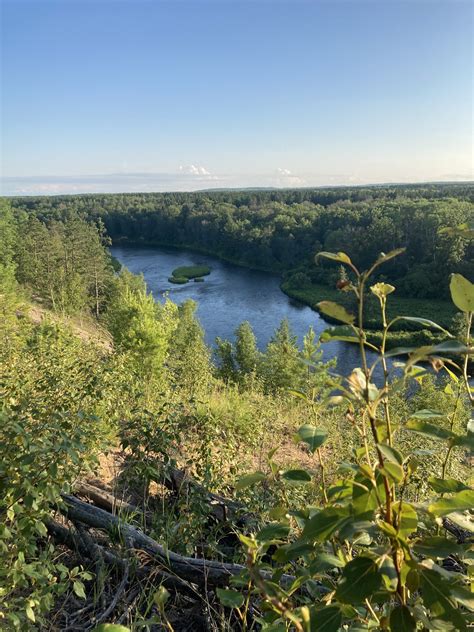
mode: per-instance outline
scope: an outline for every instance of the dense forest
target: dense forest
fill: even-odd
[[[7,630],[186,631],[263,630],[267,632],[466,630],[472,623],[472,472],[474,395],[469,377],[474,307],[471,186],[431,185],[409,187],[18,198],[0,202],[0,628]],[[218,340],[214,351],[206,346],[193,301],[155,303],[143,279],[118,266],[109,253],[110,238],[173,244],[208,250],[244,263],[279,271],[298,290],[338,284],[337,303],[324,296],[317,307],[330,321],[342,324],[324,335],[358,346],[361,362],[346,379],[338,375],[336,362],[323,363],[320,343],[310,328],[300,348],[286,321],[282,322],[264,351],[259,351],[249,323],[236,324],[235,341]],[[453,323],[406,313],[391,314],[394,288],[406,295],[430,300],[442,294],[452,306]],[[389,333],[402,323],[438,334],[428,346],[388,350]],[[374,343],[365,328],[367,300],[371,311],[378,310],[379,339]],[[381,365],[383,381],[375,385],[372,374]],[[378,353],[375,365],[369,365],[367,349]],[[399,373],[393,373],[388,358],[397,359]]]
[[[365,269],[383,251],[405,247],[403,255],[389,262],[380,272],[379,279],[395,284],[397,291],[389,307],[390,313],[408,313],[428,319],[435,311],[440,324],[451,327],[455,312],[449,300],[449,273],[458,272],[468,278],[474,278],[474,248],[468,234],[455,228],[474,222],[473,185],[445,185],[391,186],[387,187],[251,191],[75,196],[30,198],[13,198],[12,205],[41,219],[60,218],[71,212],[80,213],[95,221],[101,220],[114,243],[157,244],[188,247],[248,266],[278,272],[282,279],[282,291],[317,310],[317,304],[323,299],[340,300],[347,308],[355,308],[351,295],[336,298],[336,286],[341,280],[341,270],[321,260],[315,265],[314,254],[319,251],[344,251]],[[366,306],[366,328],[380,332],[382,325],[376,299],[370,297]],[[413,335],[394,335],[400,324],[389,335],[389,346],[413,342]],[[430,333],[416,334],[416,342],[431,343]],[[403,331],[414,329],[405,322]],[[376,342],[381,337],[368,333]]]
[[[343,250],[365,269],[381,252],[401,247],[407,248],[404,255],[388,263],[383,272],[384,277],[397,284],[397,292],[403,296],[422,298],[449,298],[448,281],[450,272],[458,272],[472,278],[474,274],[474,247],[462,232],[444,231],[439,229],[454,227],[474,221],[474,187],[467,185],[433,185],[429,186],[303,190],[106,195],[28,198],[13,199],[13,206],[35,213],[40,218],[59,217],[71,210],[85,214],[92,219],[102,219],[111,239],[188,246],[248,265],[286,273],[285,278],[293,288],[303,288],[314,283],[324,283],[334,286],[337,270],[323,265],[313,266],[314,253],[323,250]]]

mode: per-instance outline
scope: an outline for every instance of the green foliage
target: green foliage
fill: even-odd
[[[128,354],[136,369],[149,376],[159,377],[163,370],[164,363],[168,353],[170,339],[177,326],[177,307],[168,300],[163,307],[155,302],[151,294],[147,293],[144,281],[138,282],[127,270],[119,274],[115,281],[114,293],[108,305],[106,317],[107,326],[112,335],[117,349]]]
[[[317,457],[322,474],[319,503],[300,508],[295,506],[288,489],[278,513],[279,519],[249,538],[242,538],[247,550],[247,570],[239,580],[241,584],[249,581],[264,600],[263,630],[289,626],[301,632],[317,629],[376,629],[415,630],[418,622],[431,629],[467,630],[472,603],[467,568],[470,563],[467,544],[458,543],[439,529],[441,517],[463,526],[474,505],[474,489],[461,480],[447,476],[456,448],[462,452],[470,449],[472,437],[467,429],[466,399],[473,403],[466,367],[471,344],[470,286],[463,282],[455,285],[462,288],[462,306],[467,310],[469,321],[465,345],[445,344],[413,350],[404,364],[403,381],[392,378],[385,350],[386,335],[394,321],[387,320],[386,301],[393,288],[378,284],[370,289],[380,300],[384,329],[379,353],[383,371],[383,383],[379,387],[371,382],[374,366],[368,365],[363,324],[364,292],[372,270],[399,253],[382,255],[368,272],[359,272],[344,253],[324,256],[346,264],[354,270],[356,279],[351,288],[358,300],[358,324],[350,323],[351,334],[359,343],[361,363],[340,387],[340,396],[328,398],[327,405],[341,403],[345,408],[347,421],[360,436],[351,460],[339,466],[340,479],[329,484],[325,477],[325,458],[321,450],[328,436],[324,430],[308,424],[301,427],[297,435]],[[437,349],[448,349],[464,356],[455,369],[464,376],[464,391],[457,375],[449,370],[450,380],[442,391],[415,362],[431,360]],[[444,449],[437,448],[437,475],[427,479],[436,495],[427,504],[415,503],[409,497],[419,469],[423,469],[423,450],[433,462],[433,452],[426,450],[426,440],[444,444]],[[274,470],[265,480],[261,471],[240,478],[239,488],[259,483],[312,486],[313,472],[307,469]],[[396,409],[396,402],[411,379],[420,387],[404,409]],[[436,561],[455,551],[459,566],[456,572],[445,569]],[[270,580],[262,575],[271,546],[273,563]],[[281,583],[282,573],[291,571],[295,577],[292,588]],[[348,323],[345,311],[330,306],[331,315]],[[424,438],[421,449],[406,435],[414,431]],[[438,366],[455,365],[452,359],[437,357]],[[330,606],[325,605],[328,591],[330,596]]]
[[[195,315],[197,305],[193,300],[188,300],[178,307],[177,318],[177,323],[169,343],[169,349],[167,363],[174,384],[182,387],[188,396],[196,395],[209,384],[211,373],[210,353],[204,341],[204,332]]]
[[[210,274],[211,270],[209,266],[184,266],[174,269],[172,273],[172,277],[177,278],[193,279],[203,277]]]
[[[87,309],[93,310],[98,317],[102,310],[109,285],[113,277],[113,269],[110,257],[103,246],[108,243],[103,224],[99,221],[97,225],[88,222],[78,215],[70,214],[65,221],[52,220],[46,225],[33,216],[20,217],[18,229],[22,236],[17,245],[15,256],[17,264],[17,277],[19,281],[29,287],[34,294],[47,302],[53,309],[65,314],[76,313]]]
[[[0,513],[3,517],[0,529],[0,615],[7,629],[29,629],[32,625],[41,623],[56,598],[72,586],[78,594],[83,592],[83,581],[92,577],[78,568],[67,568],[55,554],[54,548],[47,540],[47,525],[52,506],[61,502],[61,494],[68,491],[79,474],[88,470],[95,462],[95,456],[110,434],[95,416],[102,410],[98,400],[112,394],[114,386],[108,383],[106,371],[97,360],[101,357],[95,349],[87,347],[76,338],[49,324],[35,330],[20,320],[16,337],[0,349],[2,407],[0,429]]]
[[[261,355],[257,347],[256,337],[249,322],[243,322],[238,327],[235,333],[236,337],[235,344],[235,359],[241,379],[250,374],[256,373],[260,365],[261,359]]]
[[[363,269],[368,269],[381,252],[406,247],[404,255],[384,261],[383,278],[373,279],[396,284],[400,295],[425,299],[448,298],[448,276],[451,271],[472,279],[474,273],[472,232],[468,228],[473,219],[473,185],[435,184],[374,187],[346,187],[273,191],[244,191],[67,196],[15,198],[12,202],[15,209],[27,211],[41,217],[60,217],[72,210],[89,215],[92,219],[101,218],[113,240],[189,247],[253,267],[284,273],[295,291],[307,288],[307,277],[314,286],[334,287],[337,277],[332,268],[333,261],[321,258],[317,267],[313,265],[315,249],[328,252],[343,251]],[[314,289],[311,305],[326,299],[316,296]],[[397,309],[397,313],[418,314],[413,310]]]
[[[276,392],[283,389],[315,389],[320,396],[334,386],[334,381],[329,374],[329,369],[335,366],[335,362],[323,363],[320,345],[311,327],[303,339],[303,349],[299,349],[296,338],[291,331],[288,321],[284,320],[277,329],[263,353],[258,350],[256,339],[250,324],[244,321],[235,331],[235,343],[217,338],[216,343],[216,354],[219,360],[218,375],[225,380],[232,381],[244,387],[260,385],[267,392]]]

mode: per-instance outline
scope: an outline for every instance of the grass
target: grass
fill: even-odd
[[[209,266],[183,266],[175,269],[172,273],[172,277],[179,278],[194,279],[203,277],[210,274],[211,270]]]
[[[452,327],[452,320],[457,312],[455,307],[450,301],[444,300],[408,298],[398,296],[394,293],[390,295],[387,306],[387,311],[389,320],[397,316],[410,316],[428,319],[434,321],[449,331]],[[354,296],[350,293],[346,293],[323,285],[311,284],[300,287],[295,287],[288,281],[282,283],[281,288],[283,292],[318,311],[317,304],[321,301],[333,301],[343,305],[348,311],[355,313]],[[400,321],[394,325],[393,330],[389,333],[388,347],[412,344],[431,344],[440,340],[429,330],[421,330],[419,326]],[[377,299],[368,293],[366,301],[365,320],[364,324],[366,328],[369,341],[377,343],[381,337],[380,331],[382,325],[380,315],[380,310]],[[341,324],[334,321],[330,322],[334,324]],[[326,320],[330,321],[326,316]]]

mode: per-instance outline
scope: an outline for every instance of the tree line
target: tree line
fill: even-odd
[[[364,268],[384,250],[406,247],[405,255],[388,263],[381,279],[396,283],[398,293],[404,296],[422,298],[448,298],[448,274],[456,271],[471,279],[474,274],[474,244],[462,231],[442,230],[472,223],[474,217],[473,186],[468,184],[426,185],[323,189],[236,191],[184,193],[116,194],[30,198],[12,198],[11,205],[18,211],[24,211],[41,219],[51,218],[60,219],[70,211],[79,212],[96,221],[100,219],[114,242],[169,244],[195,248],[246,265],[279,272],[289,286],[296,289],[318,284],[335,285],[338,273],[324,263],[314,266],[314,254],[321,250],[345,251]]]

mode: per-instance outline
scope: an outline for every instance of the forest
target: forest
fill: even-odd
[[[314,266],[314,254],[319,251],[344,251],[365,269],[382,252],[404,247],[404,254],[389,262],[380,273],[380,279],[397,285],[397,293],[388,309],[424,317],[434,309],[442,325],[449,327],[455,312],[449,300],[449,275],[456,272],[472,279],[474,275],[474,247],[465,232],[451,229],[474,222],[474,186],[450,185],[387,186],[383,187],[261,191],[248,191],[43,197],[37,198],[13,198],[13,207],[42,218],[60,218],[71,211],[82,213],[94,221],[101,220],[114,243],[158,244],[188,247],[248,266],[281,273],[283,291],[317,310],[317,303],[326,298],[335,299],[340,270],[322,260]],[[380,330],[382,326],[376,301],[369,300],[366,325],[369,330]],[[350,298],[347,294],[343,300],[351,307]]]
[[[473,624],[474,393],[470,374],[473,349],[474,286],[473,187],[466,185],[416,185],[359,188],[40,197],[0,199],[0,630],[123,632],[127,630],[296,632],[466,630]],[[322,336],[357,346],[361,361],[346,378],[339,375],[336,361],[322,361],[321,343],[310,328],[301,347],[284,320],[264,350],[259,350],[249,323],[236,323],[235,340],[217,340],[214,350],[206,346],[193,301],[156,303],[142,278],[122,267],[109,254],[111,240],[179,245],[202,250],[246,265],[281,272],[283,288],[312,304],[333,324]],[[389,346],[392,332],[427,332],[421,345]],[[371,365],[366,350],[378,352]],[[381,366],[382,382],[372,379]]]

